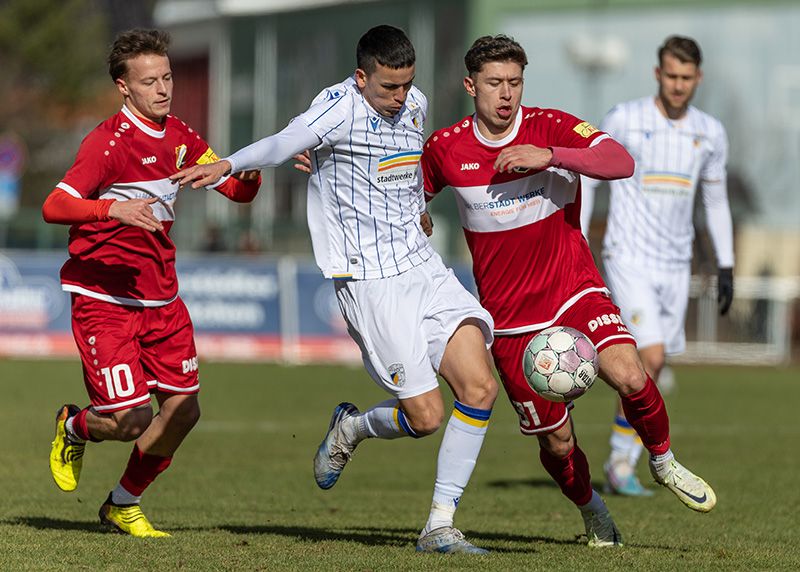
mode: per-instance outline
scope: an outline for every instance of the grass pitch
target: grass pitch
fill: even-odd
[[[140,540],[105,532],[97,522],[96,511],[124,468],[131,445],[118,443],[89,444],[79,491],[60,493],[50,477],[47,461],[55,411],[64,402],[86,403],[78,362],[0,361],[0,483],[0,570],[529,570],[800,570],[796,536],[800,504],[797,406],[800,402],[800,373],[797,369],[677,368],[678,391],[668,397],[674,449],[682,462],[706,478],[716,489],[720,503],[706,516],[688,510],[663,488],[651,499],[606,498],[627,545],[620,549],[590,550],[575,539],[583,527],[578,511],[563,497],[539,464],[535,439],[519,435],[514,411],[501,393],[478,466],[455,519],[471,541],[493,552],[481,557],[415,554],[413,545],[428,513],[440,433],[420,441],[363,442],[335,489],[321,492],[314,483],[311,460],[337,402],[350,399],[362,408],[385,398],[360,368],[203,364],[201,368],[203,417],[167,470],[144,495],[143,510],[157,527],[173,533],[173,539]],[[589,457],[596,486],[600,487],[613,404],[612,392],[600,382],[577,402],[574,416],[581,445]],[[639,471],[644,483],[650,480],[643,462]]]

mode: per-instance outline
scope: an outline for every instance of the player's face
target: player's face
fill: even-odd
[[[702,79],[702,72],[694,63],[681,61],[667,52],[663,57],[662,65],[655,69],[656,78],[659,84],[659,91],[658,98],[667,115],[672,118],[680,118],[686,110],[696,91]]]
[[[116,81],[117,87],[125,99],[125,103],[133,113],[158,123],[169,113],[171,104],[173,85],[172,74],[168,57],[154,54],[143,54],[127,60],[127,73]]]
[[[464,85],[469,95],[473,97],[479,129],[489,138],[500,139],[512,131],[521,102],[523,87],[523,68],[517,63],[509,61],[502,62],[491,62],[484,64],[479,72],[464,79]]]
[[[357,85],[362,94],[372,108],[384,117],[391,118],[398,114],[404,105],[412,85],[415,74],[415,65],[406,68],[392,69],[376,63],[376,69],[369,74],[361,69],[357,69],[355,75]]]

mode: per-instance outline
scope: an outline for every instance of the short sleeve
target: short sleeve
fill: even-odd
[[[95,129],[82,142],[73,164],[56,187],[60,188],[76,198],[98,198],[100,191],[113,183],[112,174],[120,171],[127,155],[121,145],[110,139],[101,129]]]
[[[578,148],[588,148],[598,138],[605,136],[605,133],[588,122],[578,118],[566,112],[555,110],[546,110],[547,117],[551,123],[551,146],[557,147]]]

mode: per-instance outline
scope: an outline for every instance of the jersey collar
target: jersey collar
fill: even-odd
[[[480,143],[490,147],[501,147],[510,143],[517,136],[522,120],[522,106],[520,106],[516,117],[512,131],[505,137],[499,140],[489,140],[481,134],[478,127],[476,114],[473,114],[472,121],[473,133]]]
[[[137,116],[127,108],[127,106],[123,105],[122,112],[134,125],[146,134],[154,138],[160,139],[165,137],[166,129],[157,130],[149,126],[147,122]]]

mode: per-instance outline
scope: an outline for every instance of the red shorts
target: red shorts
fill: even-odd
[[[85,384],[91,403],[98,412],[107,413],[139,406],[150,402],[150,391],[177,394],[190,394],[199,392],[197,353],[194,342],[193,327],[186,307],[180,298],[164,306],[147,308],[119,305],[80,295],[72,295],[72,330],[82,361]]]
[[[529,386],[523,372],[522,362],[524,351],[531,339],[542,330],[538,330],[516,335],[496,336],[492,348],[494,360],[509,399],[519,415],[520,421],[520,431],[524,434],[551,433],[567,422],[572,403],[559,403],[550,401],[536,394]],[[635,344],[635,340],[621,320],[619,309],[605,293],[593,292],[580,298],[560,317],[551,325],[572,327],[586,334],[599,351],[616,344]]]

